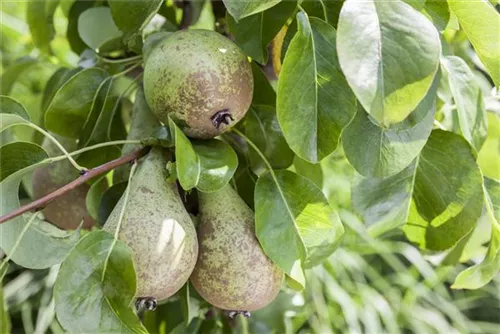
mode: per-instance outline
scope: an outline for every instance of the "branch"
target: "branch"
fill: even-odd
[[[187,0],[182,0],[184,1],[177,1],[177,5],[181,8],[182,8],[182,16],[179,28],[183,30],[188,28],[191,25],[192,21],[192,6],[191,2]]]
[[[0,224],[1,224],[22,214],[33,210],[37,211],[41,210],[52,201],[74,189],[91,179],[107,172],[120,166],[141,158],[149,152],[150,147],[144,147],[121,157],[94,168],[87,170],[82,176],[39,199],[20,207],[17,209],[0,217]]]

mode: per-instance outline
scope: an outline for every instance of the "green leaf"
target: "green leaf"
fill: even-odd
[[[227,22],[237,44],[242,48],[245,53],[257,62],[264,65],[268,59],[267,46],[273,39],[296,9],[296,1],[283,1],[275,6],[256,14],[241,19],[237,22],[232,16],[227,13]]]
[[[463,137],[450,132],[434,130],[419,156],[405,169],[399,173],[384,179],[368,178],[357,181],[353,190],[353,204],[369,226],[370,233],[375,236],[405,224],[404,231],[408,239],[424,249],[439,251],[451,248],[472,230],[481,215],[483,198],[482,189],[482,176],[476,164],[473,150]]]
[[[97,220],[99,215],[99,208],[102,198],[104,194],[108,188],[108,181],[105,176],[94,182],[87,193],[86,198],[86,205],[87,211],[91,217],[95,220]]]
[[[478,154],[478,163],[484,176],[495,179],[500,180],[500,159],[498,159],[500,152],[500,116],[494,113],[490,112],[487,113],[488,121],[488,132],[486,140],[480,150]]]
[[[32,0],[28,2],[27,7],[26,19],[30,29],[33,44],[44,53],[50,53],[50,43],[55,35],[54,20],[53,15],[59,4],[59,1],[44,1]]]
[[[55,95],[61,86],[73,76],[83,69],[81,68],[70,69],[66,68],[60,68],[54,73],[48,81],[46,85],[43,93],[42,102],[42,106],[41,108],[43,112],[45,112],[52,100]]]
[[[301,7],[306,11],[309,16],[319,18],[325,21],[336,28],[337,24],[341,8],[345,0],[308,0],[301,3]]]
[[[192,320],[199,316],[200,311],[199,302],[196,298],[191,297],[191,287],[188,281],[179,292],[180,298],[180,305],[182,310],[182,314],[184,319],[184,326],[188,326]]]
[[[436,91],[438,79],[415,110],[403,121],[386,128],[379,127],[359,105],[358,112],[352,121],[344,130],[342,137],[343,147],[347,158],[356,171],[364,176],[381,178],[396,174],[408,166],[421,151],[431,133],[433,125],[435,110]]]
[[[492,5],[486,0],[473,1],[453,0],[448,0],[448,5],[457,18],[461,26],[477,53],[480,59],[487,69],[493,80],[496,86],[500,86],[500,53],[499,40],[500,42],[500,29],[494,28],[500,26],[500,16]]]
[[[73,138],[78,138],[81,134],[90,111],[96,94],[100,86],[105,79],[109,77],[109,74],[103,70],[98,68],[90,68],[81,71],[72,77],[58,90],[47,109],[45,116],[45,125],[48,130],[60,135]]]
[[[80,15],[88,9],[94,5],[94,1],[90,0],[76,0],[70,8],[68,15],[68,24],[67,28],[66,37],[69,43],[72,50],[79,55],[84,51],[87,47],[85,43],[80,36],[78,30],[78,20]],[[64,0],[62,4],[66,3]]]
[[[486,178],[484,183],[485,199],[485,203],[487,214],[491,224],[491,237],[489,247],[486,255],[482,262],[466,269],[458,275],[452,287],[456,289],[479,289],[488,283],[493,279],[500,269],[500,182],[495,180]]]
[[[264,155],[273,168],[278,169],[285,169],[293,163],[294,154],[288,146],[279,125],[275,108],[270,106],[258,105],[260,106],[252,106],[247,113],[243,123],[245,130],[245,134],[259,149]],[[253,149],[248,152],[252,170],[258,175],[266,172],[266,166],[258,154]]]
[[[25,57],[18,60],[10,66],[2,73],[0,85],[0,94],[5,95],[9,94],[14,84],[17,80],[24,72],[28,70],[34,65],[38,65],[38,60],[31,58]]]
[[[305,13],[301,12],[297,14],[298,30],[287,51],[278,82],[277,115],[284,135],[291,149],[301,158],[314,163],[319,161],[331,153],[337,148],[342,130],[349,122],[356,112],[356,103],[355,98],[341,72],[337,59],[337,53],[335,45],[336,33],[334,28],[323,21],[316,18],[309,19]]]
[[[79,230],[71,233],[61,230],[37,217],[32,224],[22,236],[23,230],[27,222],[27,215],[22,215],[0,225],[0,246],[11,258],[15,263],[26,268],[43,269],[62,262],[79,237]],[[21,181],[24,176],[35,169],[49,164],[47,153],[38,145],[25,142],[14,142],[0,147],[0,154],[2,158],[0,162],[0,168],[3,177],[0,183],[0,215],[6,214],[20,207],[20,203],[18,194]],[[16,242],[21,235],[20,242],[15,252],[11,254]]]
[[[116,183],[105,192],[102,196],[100,200],[98,215],[97,221],[102,227],[118,202],[126,189],[128,183],[129,182],[126,181],[122,182]]]
[[[23,105],[14,99],[10,97],[1,95],[0,98],[0,114],[9,114],[18,116],[24,120],[29,122],[30,120],[29,114],[28,114]],[[6,119],[0,118],[0,131],[3,131],[4,127],[14,119]],[[23,122],[22,120],[19,121]],[[6,115],[2,116],[3,117]]]
[[[124,32],[134,32],[142,29],[152,18],[157,12],[164,1],[162,0],[137,0],[133,1],[113,0],[108,1],[113,19],[117,27]]]
[[[432,21],[436,27],[441,32],[445,30],[447,26],[450,19],[450,10],[448,4],[446,0],[426,0],[425,3],[423,10],[422,8],[423,13],[427,15]]]
[[[184,190],[188,190],[194,188],[199,183],[201,171],[200,160],[190,141],[178,126],[169,118],[169,124],[171,132],[173,135],[175,144],[176,168],[179,182]]]
[[[303,269],[314,266],[320,263],[332,254],[337,246],[344,232],[341,222],[336,212],[332,210],[320,189],[307,179],[289,171],[276,171],[265,174],[258,179],[254,197],[255,205],[256,235],[266,254],[289,276],[304,287]]]
[[[475,78],[475,76],[472,71],[464,60],[455,56],[442,57],[441,63],[444,71],[446,71],[449,85],[458,113],[458,119],[460,127],[460,132],[478,152],[486,139],[487,131],[487,118],[481,89]]]
[[[238,159],[236,154],[230,145],[222,141],[215,139],[210,140],[195,140],[192,142],[192,146],[199,162],[200,170],[199,178],[197,184],[195,185],[198,190],[205,192],[213,192],[219,190],[227,184],[233,176],[238,165]],[[177,172],[178,174],[181,167],[177,162]]]
[[[386,126],[402,121],[414,110],[427,93],[438,69],[441,50],[439,35],[432,23],[423,15],[404,2],[398,0],[390,1],[350,1],[344,2],[339,19],[337,41],[339,62],[350,86],[366,111],[381,125]]]
[[[323,187],[324,173],[321,164],[312,164],[304,160],[299,157],[295,156],[293,160],[293,171],[302,176],[308,179],[314,183],[318,188],[322,189]],[[328,175],[328,179],[330,179],[331,175]]]
[[[103,47],[106,44],[117,40],[121,41],[122,33],[115,24],[112,17],[110,8],[106,7],[97,7],[93,8],[89,8],[78,17],[78,32],[83,42],[95,51],[99,52],[99,48]]]
[[[61,266],[54,287],[55,308],[58,320],[67,331],[75,333],[147,333],[132,308],[136,291],[136,275],[132,258],[132,250],[122,242],[114,239],[113,235],[103,231],[95,231],[88,234],[78,242]]]
[[[253,92],[252,105],[267,105],[275,107],[276,103],[276,93],[266,76],[260,68],[255,62],[251,62],[253,78],[254,86]]]
[[[226,8],[230,15],[237,21],[245,17],[258,13],[274,6],[278,4],[282,0],[255,0],[251,1],[245,0],[223,0]]]
[[[6,301],[4,298],[2,283],[2,280],[3,276],[1,272],[0,275],[0,333],[5,334],[11,333],[11,323],[8,310],[7,307]]]

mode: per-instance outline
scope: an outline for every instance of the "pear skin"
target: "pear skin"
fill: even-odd
[[[95,221],[89,215],[86,208],[86,195],[90,188],[89,184],[83,184],[62,196],[49,203],[43,210],[44,215],[46,220],[58,227],[66,230],[78,228],[83,218],[83,228],[88,229],[95,225]],[[33,173],[32,180],[33,196],[36,200],[58,189],[79,177],[78,173],[68,160],[64,160],[36,169]],[[50,157],[63,154],[50,139],[45,138],[42,145]],[[77,145],[75,140],[55,135],[56,139],[69,151],[75,150]]]
[[[198,254],[198,246],[196,232],[192,220],[183,205],[175,184],[168,181],[165,156],[160,148],[152,148],[149,154],[140,162],[136,172],[129,185],[130,189],[119,234],[119,239],[126,243],[133,251],[133,256],[137,277],[137,297],[163,300],[174,294],[185,284],[193,270]],[[111,233],[115,233],[124,203],[124,194],[115,207],[105,223],[103,229]]]
[[[254,214],[251,210],[230,185],[226,186],[215,193],[199,193],[200,218],[198,228],[199,251],[198,260],[190,279],[194,287],[201,296],[212,305],[225,310],[236,311],[253,311],[264,307],[270,303],[278,294],[284,278],[284,274],[264,253],[255,235]]]
[[[152,113],[145,99],[143,88],[141,84],[136,94],[133,107],[131,125],[130,130],[127,136],[127,140],[140,140],[152,135],[156,128],[161,125],[160,123]],[[127,181],[130,170],[130,165],[124,165],[114,170],[113,179],[114,183],[125,181]],[[122,155],[126,155],[136,149],[138,149],[142,146],[139,144],[125,144],[122,149]]]

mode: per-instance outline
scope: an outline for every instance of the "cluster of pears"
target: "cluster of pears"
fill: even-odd
[[[197,230],[180,197],[176,183],[170,180],[166,166],[171,154],[163,148],[153,147],[147,156],[140,161],[128,187],[128,197],[124,194],[108,218],[102,229],[114,233],[120,223],[119,236],[133,251],[138,281],[137,294],[139,298],[163,300],[173,295],[189,280],[201,296],[211,304],[225,310],[245,312],[259,309],[270,303],[277,296],[285,275],[264,253],[255,235],[254,214],[229,184],[214,193],[198,193],[199,205]],[[151,127],[159,125],[158,120],[167,124],[169,116],[179,124],[188,136],[198,138],[212,138],[228,129],[244,116],[251,102],[253,86],[251,67],[243,52],[228,39],[210,31],[189,30],[173,33],[157,44],[147,57],[144,80],[144,95],[140,89],[136,96],[132,126],[129,136],[140,136],[151,132]]]

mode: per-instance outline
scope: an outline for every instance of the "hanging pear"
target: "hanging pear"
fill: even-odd
[[[83,184],[52,201],[42,210],[46,220],[62,229],[77,229],[83,219],[83,228],[89,229],[95,225],[95,221],[90,217],[86,208],[86,195],[90,188],[89,184]],[[36,200],[54,191],[79,177],[78,173],[68,160],[63,160],[37,169],[33,172],[32,181],[33,196]],[[49,139],[45,137],[42,146],[50,157],[62,154],[59,148]],[[68,151],[72,151],[76,149],[77,145],[76,140],[52,134]]]
[[[268,305],[278,294],[284,277],[283,273],[264,253],[255,235],[254,216],[252,211],[229,184],[215,193],[205,193],[199,192],[200,221],[198,226],[199,254],[197,263],[190,279],[194,287],[203,298],[214,306],[226,310],[242,312],[256,310]]]
[[[192,220],[183,205],[175,184],[167,181],[166,160],[162,148],[152,148],[147,157],[139,163],[137,170],[130,183],[129,195],[126,203],[123,195],[108,218],[103,229],[111,233],[115,233],[124,204],[125,209],[119,232],[119,239],[126,243],[133,251],[133,256],[137,277],[137,296],[143,298],[153,298],[157,300],[163,300],[169,297],[179,290],[188,279],[194,267],[198,253],[198,246],[196,232]]]
[[[127,136],[127,140],[141,140],[153,134],[156,128],[160,126],[160,123],[152,113],[145,99],[143,87],[141,85],[137,91],[133,107],[131,125],[130,130]],[[130,170],[130,165],[124,165],[114,170],[113,177],[114,184],[116,183],[127,180]],[[136,149],[138,149],[142,146],[139,144],[129,144],[124,145],[122,149],[122,155],[126,155]]]

